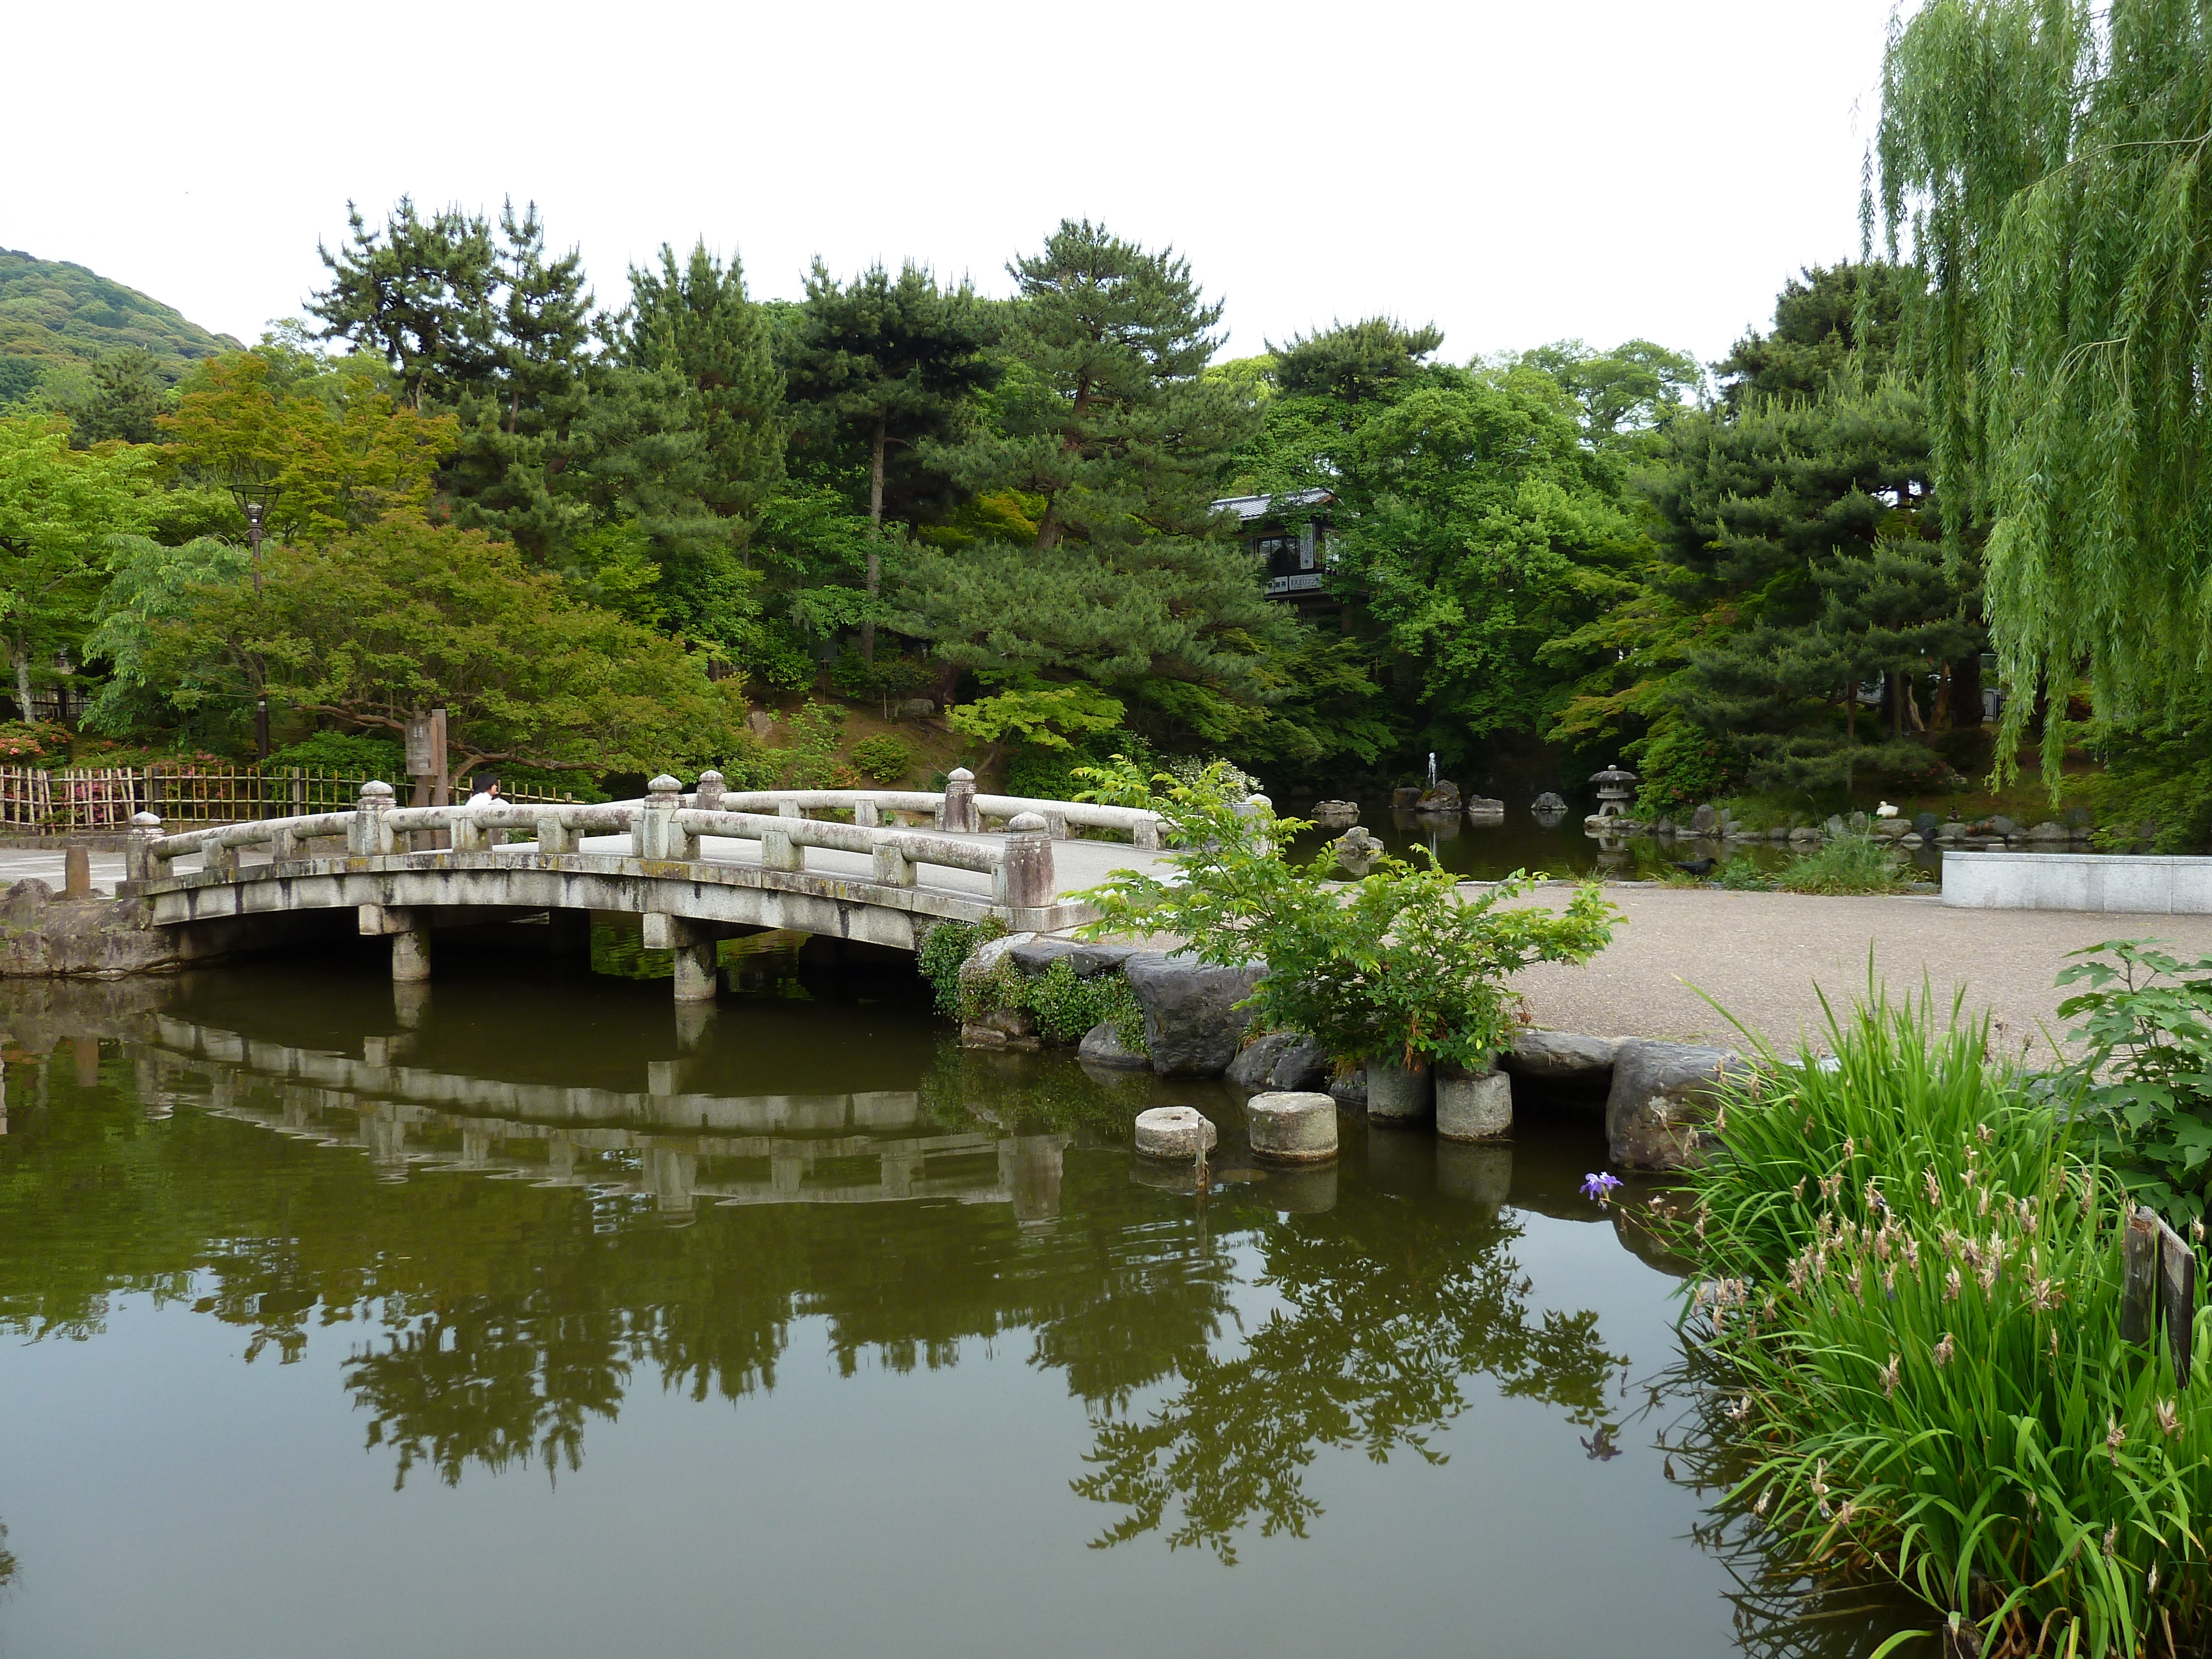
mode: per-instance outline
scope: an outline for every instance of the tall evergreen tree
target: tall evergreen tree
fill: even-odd
[[[93,368],[89,395],[68,409],[73,428],[72,442],[81,447],[109,440],[143,445],[157,441],[156,420],[169,406],[172,398],[152,355],[140,348],[126,348],[108,353]]]
[[[789,396],[821,426],[859,442],[866,453],[868,519],[879,541],[894,457],[908,461],[908,483],[927,485],[943,478],[915,458],[917,443],[955,437],[962,401],[997,380],[1000,370],[983,353],[992,334],[988,316],[969,288],[940,290],[931,273],[908,262],[894,280],[880,264],[840,285],[817,258],[809,275],[790,352]],[[870,546],[864,583],[871,609],[861,623],[861,656],[872,661],[877,623],[872,605],[881,590],[881,546]]]
[[[691,423],[702,440],[702,498],[717,515],[732,521],[732,539],[738,544],[769,490],[782,475],[785,435],[782,421],[784,377],[775,363],[768,321],[746,295],[740,263],[733,255],[726,269],[700,240],[680,267],[671,246],[663,245],[658,270],[631,269],[632,301],[623,344],[628,362],[646,370],[673,373],[684,386]]]
[[[1152,253],[1087,222],[1063,222],[1040,252],[1010,265],[1020,292],[1006,333],[1009,380],[994,398],[997,426],[960,444],[925,450],[970,489],[1019,504],[1009,528],[1029,544],[988,540],[954,555],[923,552],[908,586],[902,630],[933,640],[946,661],[1004,679],[1044,673],[1079,676],[1125,690],[1166,727],[1201,733],[1224,730],[1233,707],[1267,700],[1258,659],[1264,641],[1287,639],[1287,620],[1268,606],[1248,558],[1220,532],[1211,507],[1230,453],[1258,428],[1259,412],[1234,385],[1203,378],[1222,307],[1205,301],[1185,263],[1169,252]]]
[[[1347,325],[1338,322],[1310,336],[1299,335],[1280,348],[1269,342],[1277,386],[1285,398],[1322,397],[1346,404],[1370,404],[1415,379],[1424,361],[1441,346],[1443,336],[1433,325],[1408,329],[1389,318],[1377,315]]]
[[[496,330],[489,344],[489,373],[462,392],[457,404],[460,442],[446,476],[456,524],[485,529],[511,540],[538,564],[565,565],[573,539],[590,526],[589,506],[561,488],[561,476],[574,459],[573,430],[590,396],[593,362],[592,299],[575,248],[557,258],[546,258],[544,230],[533,202],[518,217],[509,201],[501,212]]]
[[[424,219],[404,196],[379,232],[370,230],[353,203],[348,202],[349,240],[334,254],[319,241],[317,252],[331,276],[331,286],[313,295],[305,309],[323,322],[322,338],[340,338],[383,356],[398,378],[403,395],[419,410],[429,400],[452,404],[461,389],[488,380],[494,367],[498,260],[487,222],[453,207]]]

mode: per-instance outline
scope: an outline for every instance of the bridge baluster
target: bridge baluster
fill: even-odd
[[[1011,820],[1005,844],[1005,863],[1000,867],[994,884],[994,896],[1000,903],[1017,910],[1048,908],[1057,897],[1052,841],[1045,817],[1034,812],[1023,812]]]
[[[981,829],[981,822],[975,802],[976,791],[974,775],[967,768],[957,768],[949,775],[945,796],[942,829],[950,833],[978,833]]]
[[[643,860],[693,861],[698,857],[697,836],[678,825],[674,817],[681,805],[681,782],[672,775],[664,774],[653,779],[648,785],[648,796],[639,814],[633,843],[637,855]]]
[[[709,769],[701,774],[696,790],[696,809],[704,811],[720,811],[726,790],[726,781],[720,770]]]
[[[240,855],[238,848],[217,837],[212,837],[202,842],[202,867],[205,872],[234,879],[239,872]]]
[[[872,852],[872,878],[877,883],[890,886],[910,887],[916,885],[916,866],[898,845],[890,842],[882,842],[875,846]]]
[[[349,836],[349,852],[356,857],[388,856],[394,851],[394,835],[384,816],[393,805],[393,793],[391,785],[376,780],[363,784]]]
[[[555,856],[573,854],[577,850],[578,833],[574,829],[562,822],[557,815],[539,816],[535,823],[535,835],[540,856]]]
[[[125,848],[126,878],[134,883],[155,880],[166,873],[152,853],[152,844],[162,837],[161,820],[151,811],[143,811],[133,816]]]

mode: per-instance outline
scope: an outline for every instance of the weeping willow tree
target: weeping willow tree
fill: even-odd
[[[1929,0],[1888,41],[1878,139],[1879,213],[1893,257],[1909,248],[1929,280],[1916,319],[1928,374],[1936,477],[1954,549],[1970,523],[1987,532],[1985,602],[2001,671],[2013,691],[1998,752],[2007,772],[2039,691],[2063,708],[2065,690],[2086,670],[2100,715],[2125,721],[2157,709],[2212,665],[2212,494],[2206,489],[2212,410],[2212,0]],[[2057,718],[2045,721],[2043,770],[2055,788],[2064,730]]]

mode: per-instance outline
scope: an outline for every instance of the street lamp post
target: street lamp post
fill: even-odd
[[[261,547],[264,513],[263,505],[258,502],[249,502],[246,506],[251,556],[253,592],[258,604],[262,593],[261,565]],[[255,717],[255,738],[257,763],[265,763],[270,753],[268,700],[264,690],[258,694]]]

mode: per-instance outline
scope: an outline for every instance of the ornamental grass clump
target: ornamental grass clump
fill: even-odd
[[[1798,857],[1777,875],[1771,884],[1779,890],[1831,896],[1894,893],[1905,890],[1910,878],[1887,844],[1868,836],[1845,835],[1833,837],[1814,851]]]
[[[1667,1228],[1698,1267],[1684,1327],[1698,1368],[1715,1378],[1726,1443],[1705,1447],[1738,1504],[1796,1565],[1885,1573],[1984,1638],[1972,1651],[2130,1655],[2203,1636],[2212,1608],[2212,1571],[2196,1517],[2212,1510],[2211,1366],[2178,1386],[2167,1356],[2120,1337],[2121,1243],[2127,1200],[2120,1183],[2079,1152],[2059,1111],[2015,1069],[1989,1060],[1987,1023],[1962,1018],[1957,1002],[1940,1025],[1926,998],[1894,1006],[1881,996],[1828,1025],[1833,1058],[1786,1059],[1756,1041],[1764,1073],[1733,1092],[1719,1118],[1722,1147],[1674,1200]]]

